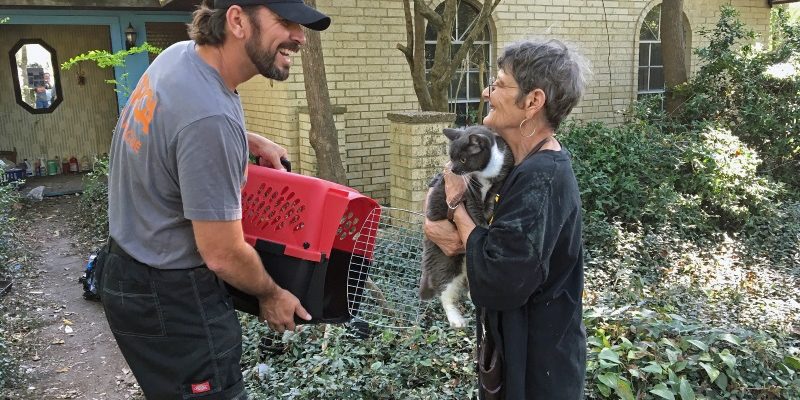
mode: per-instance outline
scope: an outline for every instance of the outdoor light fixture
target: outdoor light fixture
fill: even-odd
[[[125,31],[125,38],[126,50],[129,50],[136,45],[136,40],[137,34],[134,28],[130,22],[128,27]]]

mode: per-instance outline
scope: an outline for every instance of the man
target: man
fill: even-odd
[[[50,74],[45,72],[43,75],[43,80],[40,84],[35,87],[35,92],[36,108],[41,109],[48,108],[53,100],[52,95],[52,86],[50,82],[51,78]]]
[[[276,168],[287,151],[261,136],[245,132],[243,112],[236,87],[257,74],[276,80],[287,79],[292,56],[305,42],[303,27],[322,31],[328,27],[331,19],[297,0],[209,0],[195,11],[189,30],[192,41],[178,43],[165,50],[145,72],[122,112],[112,140],[109,186],[109,208],[110,246],[101,273],[101,294],[108,321],[122,352],[148,399],[246,399],[239,362],[241,355],[241,328],[222,280],[259,299],[261,317],[274,331],[294,330],[294,315],[307,320],[311,318],[295,296],[276,285],[266,272],[256,252],[243,240],[240,189],[244,183],[248,150]]]

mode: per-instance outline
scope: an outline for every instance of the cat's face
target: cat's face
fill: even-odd
[[[449,153],[453,173],[460,175],[483,170],[488,164],[492,156],[492,149],[495,144],[495,136],[494,132],[483,126],[473,126],[463,129],[455,129],[447,128],[443,131],[446,137],[450,140]]]

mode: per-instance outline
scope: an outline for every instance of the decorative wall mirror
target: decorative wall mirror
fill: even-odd
[[[55,110],[63,99],[59,70],[55,50],[43,41],[39,39],[22,39],[11,48],[9,55],[16,99],[17,103],[28,111],[35,114],[49,113]]]

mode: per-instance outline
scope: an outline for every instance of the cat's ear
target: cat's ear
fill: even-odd
[[[442,130],[444,134],[450,141],[453,141],[460,137],[462,133],[462,131],[458,129],[450,128],[446,128]]]
[[[487,138],[480,134],[476,134],[474,133],[469,135],[468,139],[469,141],[469,145],[467,150],[471,155],[477,154],[481,152],[485,149],[488,148],[487,144]]]
[[[480,147],[480,148],[485,147],[486,141],[487,143],[487,138],[480,134],[474,133],[469,135],[469,141],[470,145],[472,145]]]

